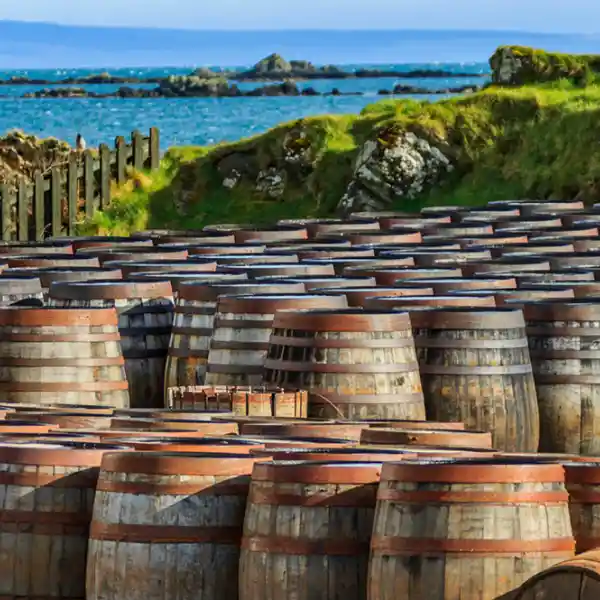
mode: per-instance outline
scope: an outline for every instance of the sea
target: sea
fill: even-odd
[[[153,126],[160,128],[162,149],[177,145],[209,145],[255,135],[280,123],[312,115],[358,113],[367,105],[381,99],[378,90],[390,90],[399,83],[433,90],[468,85],[480,85],[487,81],[488,58],[500,43],[519,43],[569,52],[600,52],[600,36],[534,34],[509,32],[404,32],[400,31],[272,32],[207,32],[197,35],[190,31],[132,30],[135,35],[123,30],[50,26],[0,22],[0,78],[23,76],[55,81],[105,71],[122,76],[149,77],[189,73],[198,66],[247,68],[274,50],[289,59],[307,59],[318,65],[335,64],[345,69],[374,68],[397,71],[397,78],[326,80],[299,82],[300,87],[310,86],[324,93],[336,88],[343,92],[363,92],[360,96],[279,97],[171,99],[22,99],[23,94],[46,86],[0,86],[0,134],[16,128],[41,137],[53,136],[73,143],[80,132],[89,145],[113,144],[115,136],[126,135],[136,129],[146,133]],[[472,77],[432,79],[405,79],[402,74],[416,69],[441,69],[451,72],[471,73]],[[108,93],[119,86],[89,85],[85,89]],[[416,98],[436,102],[446,95],[427,94]],[[241,83],[242,88],[255,88],[259,83]],[[180,65],[175,67],[145,66],[163,64]]]

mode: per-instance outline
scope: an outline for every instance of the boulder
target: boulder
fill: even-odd
[[[250,71],[258,74],[281,73],[290,73],[292,70],[292,64],[276,53],[274,53],[262,59],[257,63],[254,66]]]

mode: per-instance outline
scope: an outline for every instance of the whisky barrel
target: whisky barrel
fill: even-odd
[[[0,526],[0,544],[9,549],[0,564],[0,595],[4,598],[36,598],[68,600],[81,600],[85,598],[85,576],[88,535],[100,463],[104,452],[118,450],[119,446],[88,443],[57,443],[23,443],[16,445],[0,444],[0,492],[3,498],[2,519]]]
[[[530,235],[530,240],[540,240],[542,239],[547,240],[569,238],[578,238],[576,237],[589,238],[598,237],[598,233],[599,233],[597,225],[593,223],[584,223],[579,225],[570,227],[563,226],[557,227],[546,228],[538,232],[533,231]]]
[[[373,248],[347,247],[341,247],[333,245],[328,246],[320,244],[315,247],[307,245],[299,248],[297,246],[273,247],[267,248],[266,253],[270,255],[278,255],[293,252],[297,255],[300,261],[325,258],[338,259],[369,258],[375,258],[375,253]]]
[[[328,258],[302,259],[302,264],[325,265],[332,265],[337,276],[372,276],[371,271],[375,269],[387,268],[392,269],[407,267],[411,268],[414,267],[414,259],[410,256],[403,256],[384,256],[362,257],[338,257]]]
[[[574,538],[576,543],[576,552],[580,553],[595,549],[600,547],[600,520],[599,516],[600,500],[600,462],[586,457],[580,457],[583,461],[588,460],[590,462],[577,462],[567,459],[564,465],[566,486],[570,499],[569,505]]]
[[[250,244],[214,245],[210,244],[190,245],[186,245],[190,258],[192,258],[196,255],[211,255],[209,256],[226,255],[239,254],[241,257],[249,254],[257,254],[262,255],[266,249],[266,244],[252,243]]]
[[[463,267],[464,273],[470,276],[479,273],[493,272],[498,275],[503,274],[505,275],[515,273],[520,273],[526,271],[551,271],[549,259],[543,256],[522,256],[510,255],[488,261],[483,261],[466,265]]]
[[[433,224],[424,231],[428,234],[441,235],[445,237],[459,238],[465,236],[492,234],[494,230],[491,224],[482,222],[475,223],[459,223],[453,222],[451,223],[447,223]],[[426,240],[427,236],[423,238]]]
[[[533,286],[523,286],[519,289],[507,290],[496,289],[480,290],[456,290],[448,292],[451,295],[466,296],[466,297],[484,294],[493,296],[498,307],[510,304],[514,305],[525,301],[554,299],[562,298],[567,299],[575,297],[572,289],[567,287],[563,288],[557,288],[550,285],[537,285]]]
[[[87,569],[86,599],[125,598],[133,600],[170,597],[174,593],[179,600],[212,600],[216,598],[237,599],[239,557],[244,515],[252,468],[258,459],[246,454],[145,452],[107,453],[102,462],[90,532]]]
[[[187,259],[178,261],[172,260],[138,261],[108,261],[103,264],[107,268],[117,268],[121,270],[125,279],[139,272],[152,271],[156,272],[185,271],[189,271],[195,273],[212,273],[216,272],[217,262],[212,260],[205,260]]]
[[[382,230],[388,230],[398,226],[402,227],[411,226],[416,223],[426,224],[439,223],[449,223],[452,217],[444,215],[426,217],[418,213],[412,213],[396,211],[378,211],[374,212],[360,212],[351,214],[349,218],[362,220],[367,219],[374,219],[378,221]]]
[[[94,257],[99,260],[101,265],[109,261],[142,261],[165,260],[183,260],[187,258],[189,252],[184,248],[173,249],[152,247],[135,247],[126,248],[113,247],[87,248],[76,254],[80,257]]]
[[[366,287],[351,287],[338,290],[345,295],[350,307],[359,307],[364,306],[367,299],[373,297],[414,296],[412,295],[420,296],[433,295],[433,289],[425,285],[421,287],[382,287],[378,286]],[[314,290],[324,292],[326,290]]]
[[[278,225],[300,225],[305,226],[308,232],[309,239],[313,239],[347,232],[374,231],[379,229],[379,223],[375,220],[369,218],[365,219],[346,220],[340,219],[328,219],[290,219],[278,221]]]
[[[212,337],[218,297],[228,294],[275,293],[301,293],[305,291],[304,285],[276,281],[262,282],[221,282],[207,283],[190,281],[181,283],[175,310],[172,336],[170,341],[165,373],[165,384],[167,388],[177,386],[192,386],[204,384],[210,341]]]
[[[600,268],[600,250],[593,250],[595,251],[579,252],[574,252],[567,254],[555,254],[547,255],[551,266],[551,270],[557,270],[575,268],[579,269],[592,268]]]
[[[218,245],[230,245],[235,244],[235,238],[233,233],[223,232],[210,232],[198,230],[155,230],[152,235],[155,245],[160,246],[166,244],[174,244],[197,245],[203,244]]]
[[[438,278],[409,280],[403,280],[402,285],[415,283],[430,287],[434,290],[434,295],[443,295],[458,290],[486,290],[486,291],[506,289],[514,289],[517,287],[516,280],[512,277],[506,276],[486,279],[482,278]]]
[[[121,236],[100,236],[56,238],[56,241],[68,241],[72,246],[74,252],[83,251],[87,248],[91,248],[110,247],[114,248],[123,247],[152,247],[153,243],[151,237],[142,237],[136,238]]]
[[[9,424],[12,420],[28,421],[51,424],[57,426],[61,429],[65,428],[70,429],[87,428],[91,429],[98,428],[98,429],[110,427],[111,421],[111,416],[94,414],[91,410],[87,415],[82,411],[76,412],[51,410],[53,411],[43,411],[39,411],[17,412],[6,415],[6,423]]]
[[[457,268],[438,269],[434,268],[426,269],[408,268],[395,268],[376,267],[372,268],[357,269],[353,268],[345,270],[345,275],[357,275],[357,274],[375,277],[378,286],[388,286],[401,285],[402,280],[409,279],[452,278],[458,278],[462,277],[462,273],[461,269]]]
[[[11,403],[62,404],[85,404],[124,407],[129,406],[129,396],[116,313],[114,309],[74,309],[6,307],[0,311],[0,389],[4,402]]]
[[[221,272],[238,273],[246,273],[249,279],[256,279],[266,277],[276,277],[283,278],[309,276],[334,276],[335,274],[332,264],[324,264],[320,265],[301,263],[296,264],[290,263],[285,264],[258,264],[250,265],[246,264],[230,265],[218,268]]]
[[[253,265],[258,267],[271,264],[284,265],[293,265],[299,262],[298,255],[294,253],[278,254],[241,254],[242,250],[238,249],[236,253],[209,255],[202,255],[203,258],[217,261],[219,267],[240,266],[246,265],[251,266]]]
[[[600,281],[564,281],[556,282],[547,282],[545,285],[541,284],[530,284],[528,287],[532,289],[542,289],[546,287],[559,291],[570,290],[576,298],[581,299],[590,298],[590,301],[600,296]]]
[[[552,240],[550,241],[543,241],[537,240],[524,243],[507,246],[502,245],[497,248],[492,249],[492,254],[494,258],[498,257],[515,255],[519,256],[530,255],[548,255],[559,254],[561,255],[573,253],[575,251],[572,243]]]
[[[594,272],[587,269],[570,269],[568,270],[555,270],[551,272],[547,271],[537,272],[521,272],[511,273],[510,276],[515,278],[518,286],[525,284],[526,285],[534,283],[546,283],[554,281],[594,281]],[[498,275],[494,272],[487,273],[475,274],[472,276],[486,278]]]
[[[298,421],[294,423],[276,422],[259,422],[242,423],[240,429],[243,436],[254,436],[284,438],[292,438],[296,439],[303,438],[307,439],[338,440],[346,440],[359,441],[362,430],[368,427],[366,424],[354,423],[349,424],[341,422],[338,423],[326,422],[321,423],[312,421]]]
[[[171,284],[173,291],[173,297],[177,300],[179,293],[179,289],[182,284],[187,282],[204,283],[208,284],[215,283],[240,282],[247,281],[247,276],[243,273],[238,274],[222,273],[198,273],[187,271],[169,271],[165,272],[155,271],[145,271],[135,273],[131,278],[136,280],[145,281],[163,281],[168,280]]]
[[[380,231],[348,232],[341,234],[344,238],[349,240],[354,245],[379,245],[402,244],[420,244],[422,241],[422,236],[419,230],[408,227],[403,228],[397,227],[392,231]]]
[[[344,291],[343,288],[359,286],[376,286],[375,279],[371,277],[337,277],[333,276],[327,277],[313,275],[315,276],[305,276],[285,278],[285,280],[294,283],[303,283],[307,291],[315,291],[327,289],[339,290],[343,295]],[[270,278],[260,278],[259,281],[268,281]]]
[[[67,241],[51,241],[39,242],[23,241],[21,242],[4,242],[0,243],[0,255],[29,255],[40,254],[45,255],[54,253],[63,254],[73,254],[73,248],[71,242]]]
[[[462,431],[450,429],[436,429],[432,427],[428,429],[418,428],[413,429],[396,427],[392,428],[379,427],[375,428],[366,428],[361,431],[360,444],[390,445],[395,446],[431,446],[438,447],[483,450],[492,449],[492,437],[489,432],[475,431]]]
[[[41,254],[23,255],[7,255],[2,258],[7,261],[10,268],[29,268],[52,267],[71,267],[75,266],[84,267],[98,267],[100,264],[97,257],[91,256],[79,256],[65,253],[63,254],[56,253],[45,255]]]
[[[574,545],[568,510],[568,495],[565,490],[563,467],[550,464],[521,464],[517,461],[487,459],[418,461],[383,464],[373,527],[367,596],[372,600],[388,600],[400,596],[412,600],[468,600],[495,599],[513,590],[541,570],[573,556]],[[501,526],[489,528],[488,523],[501,523]]]
[[[305,227],[290,225],[289,226],[267,227],[260,227],[244,228],[238,229],[233,232],[236,243],[258,242],[267,243],[279,241],[287,241],[306,240],[308,237],[308,233]]]
[[[316,309],[342,309],[348,306],[344,295],[316,295],[306,294],[259,294],[244,296],[221,296],[218,301],[207,362],[206,385],[227,386],[261,385],[263,379],[264,366],[276,311]]]
[[[446,307],[485,307],[494,308],[496,305],[494,296],[481,291],[480,293],[467,296],[456,295],[414,296],[376,296],[365,299],[363,306],[367,309],[380,310],[400,310],[409,312],[423,307],[439,308]]]
[[[346,462],[357,463],[355,462],[380,463],[393,461],[397,462],[409,457],[414,458],[418,456],[409,449],[387,448],[383,447],[371,448],[365,446],[361,447],[323,448],[317,447],[291,448],[283,447],[259,448],[254,448],[250,450],[251,455],[269,457],[275,461],[314,461],[321,462],[325,461]]]
[[[237,436],[221,437],[208,436],[204,437],[182,438],[164,436],[155,438],[149,437],[116,438],[112,441],[116,444],[128,446],[138,451],[145,452],[159,452],[200,453],[205,452],[231,454],[250,454],[254,455],[253,451],[257,449],[263,449],[264,445],[260,442],[241,438]],[[256,456],[269,456],[268,450],[264,455],[256,454]]]
[[[156,407],[164,407],[164,373],[173,320],[174,303],[172,288],[167,280],[159,282],[135,281],[113,281],[61,282],[52,284],[49,293],[51,306],[66,308],[77,307],[98,308],[115,307],[117,311],[126,373],[129,384],[130,403],[133,408]]]
[[[253,471],[243,535],[240,562],[240,600],[253,600],[257,598],[291,600],[337,599],[362,600],[366,597],[370,537],[381,464],[361,462],[339,462],[310,463],[274,462],[256,465]],[[290,527],[290,519],[297,519],[301,527]]]
[[[43,301],[43,292],[40,280],[37,276],[15,276],[17,275],[7,276],[0,276],[0,307],[9,306],[23,300],[30,299],[35,299]]]
[[[424,419],[424,404],[410,321],[407,314],[348,309],[344,310],[312,310],[279,312],[275,317],[265,368],[265,382],[277,385],[305,389],[309,392],[309,415],[314,417],[373,418],[389,418]]]
[[[559,563],[544,570],[532,577],[520,587],[509,595],[497,600],[531,600],[556,598],[562,600],[592,600],[600,595],[600,552],[596,549]]]
[[[428,419],[436,421],[464,422],[468,428],[492,432],[493,446],[496,450],[518,452],[536,452],[539,444],[539,417],[533,373],[523,315],[520,310],[509,308],[492,309],[458,308],[450,309],[444,308],[419,314],[422,323],[412,325],[419,328],[414,340],[419,351],[419,362]]]
[[[523,199],[521,200],[495,201],[488,203],[489,206],[508,205],[519,208],[521,215],[539,215],[560,213],[583,209],[585,204],[581,201],[573,200],[539,200]]]
[[[527,326],[527,333],[536,386],[540,416],[540,451],[600,456],[600,417],[594,399],[600,388],[600,378],[598,371],[600,352],[597,348],[597,341],[600,330],[600,305],[593,299],[567,301],[548,301],[523,304],[523,309]]]
[[[499,233],[519,231],[524,231],[529,232],[558,227],[562,227],[562,222],[559,215],[530,215],[526,217],[521,216],[509,218],[503,221],[499,221],[494,224],[494,231]]]

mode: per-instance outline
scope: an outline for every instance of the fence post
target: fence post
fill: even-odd
[[[44,208],[45,204],[45,188],[43,174],[39,171],[34,174],[34,204],[33,208],[36,240],[41,241],[44,239],[45,229],[45,212]]]
[[[7,183],[0,184],[0,195],[2,203],[2,241],[11,241],[11,219],[12,191]]]
[[[160,165],[160,133],[158,127],[153,127],[150,129],[149,152],[149,157],[150,169],[153,170],[158,169]]]
[[[17,216],[18,220],[17,235],[17,240],[22,241],[27,241],[29,236],[29,222],[30,190],[28,185],[22,179],[19,183],[17,194]]]
[[[138,170],[142,170],[144,167],[144,139],[140,131],[136,130],[132,132],[132,143],[133,165],[134,169]]]
[[[67,194],[68,216],[68,227],[67,231],[68,235],[74,235],[77,218],[78,198],[78,173],[79,163],[78,156],[73,152],[69,157],[67,179]]]
[[[99,148],[100,160],[100,208],[104,209],[109,205],[110,201],[111,168],[111,155],[110,150],[106,144],[101,144]]]
[[[59,167],[53,167],[51,170],[51,182],[50,192],[52,211],[51,223],[52,237],[60,237],[62,233],[62,209],[61,202],[62,198],[61,181],[61,173]]]
[[[124,136],[118,136],[115,141],[116,155],[116,179],[117,183],[122,183],[125,179],[126,168],[127,160],[127,153],[128,149]]]
[[[94,161],[93,156],[90,150],[86,150],[83,155],[84,161],[84,189],[85,211],[88,218],[93,216],[96,209],[96,204],[94,195]]]

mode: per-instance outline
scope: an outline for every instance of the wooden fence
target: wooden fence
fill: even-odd
[[[114,150],[103,144],[96,150],[87,150],[83,152],[72,152],[66,163],[53,167],[46,173],[37,172],[32,183],[21,181],[17,186],[6,183],[0,184],[0,212],[2,241],[15,241],[40,240],[48,236],[74,235],[77,222],[92,215],[98,209],[106,208],[110,201],[111,181],[122,182],[127,178],[126,171],[128,166],[138,169],[157,169],[160,161],[159,129],[153,127],[147,137],[138,131],[132,132],[130,144],[123,136],[116,137]]]

